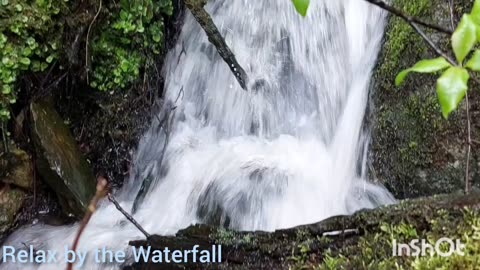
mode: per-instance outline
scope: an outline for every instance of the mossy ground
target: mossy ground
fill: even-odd
[[[395,224],[389,223],[382,224],[379,231],[369,232],[359,238],[357,244],[344,247],[337,250],[330,250],[326,253],[322,263],[318,267],[318,269],[413,269],[421,270],[426,269],[480,269],[480,216],[477,210],[466,208],[456,213],[452,213],[442,210],[438,210],[433,217],[429,218],[427,224],[417,224],[404,221]],[[410,256],[393,256],[393,238],[399,243],[408,243],[415,239],[424,239],[435,247],[436,241],[445,237],[456,240],[460,239],[465,245],[464,256],[456,253],[448,257],[443,257],[437,254],[418,257]],[[443,252],[448,252],[447,246],[442,246]]]
[[[295,234],[287,246],[292,249],[292,254],[288,259],[288,269],[386,269],[410,269],[423,270],[430,269],[467,270],[480,269],[480,212],[476,203],[463,207],[463,199],[448,201],[449,195],[416,201],[406,201],[394,206],[372,211],[359,212],[351,218],[335,220],[332,224],[337,223],[338,229],[355,228],[355,232],[351,234],[331,236],[319,234],[322,230],[307,226],[292,230]],[[443,238],[450,238],[455,242],[458,238],[465,246],[464,255],[455,253],[451,256],[444,257],[437,254],[422,256],[394,256],[393,249],[393,239],[398,243],[408,243],[414,239],[424,240],[434,246],[436,241]],[[448,252],[449,245],[441,245],[442,252]],[[324,231],[330,231],[327,224]],[[435,201],[442,202],[436,206]],[[455,198],[456,194],[449,197]],[[343,228],[338,224],[343,224]]]
[[[193,244],[200,245],[199,249],[210,249],[212,244],[222,245],[222,264],[204,265],[190,263],[173,267],[167,269],[285,269],[293,270],[302,269],[428,269],[461,269],[469,270],[480,269],[480,192],[468,195],[455,194],[403,201],[397,204],[370,210],[363,210],[351,216],[343,216],[333,217],[318,223],[272,232],[237,232],[226,229],[201,225],[193,226],[181,231],[175,236],[152,236],[146,241],[131,241],[132,246],[150,246],[154,249],[161,249],[166,246],[173,249],[191,248]],[[449,257],[433,256],[411,257],[393,255],[393,240],[396,239],[397,243],[408,243],[414,239],[425,239],[429,244],[446,237],[454,240],[459,239],[466,245],[465,256],[454,255]],[[124,269],[163,269],[164,265],[143,263],[138,263]]]

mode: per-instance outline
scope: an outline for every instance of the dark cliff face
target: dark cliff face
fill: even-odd
[[[438,57],[411,27],[397,17],[389,17],[383,46],[372,81],[372,91],[371,98],[374,104],[370,113],[374,120],[372,126],[373,134],[370,161],[371,161],[370,176],[386,185],[396,198],[407,198],[453,192],[464,189],[467,126],[466,122],[465,101],[460,105],[460,109],[447,120],[443,119],[437,99],[435,85],[437,76],[413,74],[402,87],[395,87],[394,81],[397,74],[402,70],[411,66],[421,59]],[[408,13],[446,27],[451,25],[448,1],[434,0],[396,0],[395,5]],[[477,91],[480,85],[470,84],[470,105],[472,124],[472,133],[474,138],[480,137],[480,96]],[[480,145],[473,145],[470,172],[476,185],[480,182],[479,159]],[[426,34],[445,51],[451,52],[448,35],[434,32],[427,29]],[[469,12],[474,0],[455,1],[454,19],[457,23],[464,12]]]

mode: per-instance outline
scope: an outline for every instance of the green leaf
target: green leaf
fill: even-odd
[[[36,0],[36,2],[37,6],[42,7],[46,6],[45,5],[45,0]]]
[[[480,0],[475,0],[474,5],[472,9],[471,14],[470,13],[472,20],[478,25],[476,26],[480,26]]]
[[[3,108],[1,109],[0,110],[0,116],[8,116],[9,115],[9,111],[7,109]]]
[[[305,17],[307,13],[308,8],[310,3],[310,0],[292,0],[293,3],[298,13]]]
[[[472,19],[470,15],[464,14],[461,21],[452,36],[452,46],[457,60],[461,65],[465,58],[469,53],[477,41],[477,27]]]
[[[2,94],[7,95],[11,93],[11,89],[12,90],[10,85],[3,85]]]
[[[55,56],[51,55],[47,57],[45,61],[50,64],[50,62],[51,64],[54,59],[54,57]]]
[[[442,75],[437,81],[437,92],[439,100],[442,110],[443,116],[447,119],[450,113],[456,109],[465,96],[468,88],[467,84],[470,76],[467,70],[463,68],[456,67],[452,67],[445,71]]]
[[[473,55],[471,59],[467,62],[466,67],[474,71],[480,71],[480,50],[476,50]]]
[[[20,64],[21,63],[26,66],[30,65],[31,62],[29,58],[23,57],[25,58],[20,58],[19,62],[20,60]]]
[[[396,86],[400,86],[402,84],[406,77],[410,72],[427,73],[431,73],[436,72],[442,70],[451,66],[451,65],[445,58],[441,57],[433,59],[422,60],[417,63],[412,67],[403,71],[397,75],[395,82]]]

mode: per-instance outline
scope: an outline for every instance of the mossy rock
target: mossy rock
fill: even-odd
[[[394,81],[397,74],[402,70],[411,66],[421,59],[438,57],[414,30],[400,18],[391,16],[388,20],[383,46],[373,78],[373,92],[372,99],[374,104],[373,113],[374,123],[371,161],[373,164],[371,172],[372,177],[386,184],[397,198],[407,198],[454,192],[464,188],[466,157],[466,124],[465,103],[461,104],[460,109],[447,120],[443,119],[435,91],[436,75],[427,75],[411,74],[402,87],[396,87]],[[450,27],[450,14],[448,2],[440,0],[396,0],[394,5],[410,14],[446,27]],[[449,36],[426,29],[427,35],[445,51],[450,52]],[[477,144],[472,150],[471,166],[470,171],[477,185],[480,177],[478,162],[479,149]],[[465,12],[470,10],[473,0],[456,1],[456,21]],[[474,94],[471,98],[471,113],[476,116],[479,112],[479,96]],[[473,134],[480,135],[480,118],[472,118]]]
[[[14,226],[16,216],[22,207],[27,195],[23,190],[18,189],[14,188],[9,188],[11,187],[7,185],[3,185],[0,189],[0,238],[10,229]]]
[[[32,132],[36,153],[36,159],[37,169],[45,182],[54,190],[58,197],[65,214],[80,217],[85,213],[89,202],[95,193],[95,181],[90,164],[85,160],[68,128],[63,121],[50,102],[42,100],[31,104],[30,108],[32,121]]]
[[[0,148],[0,182],[3,183],[12,185],[28,190],[32,189],[33,175],[33,170],[31,158],[26,152],[22,150],[17,148],[12,142],[9,146],[9,152],[4,151],[2,146]]]
[[[479,269],[480,255],[480,193],[475,193],[467,196],[458,194],[440,196],[404,201],[400,203],[371,210],[363,210],[351,216],[339,216],[330,218],[319,223],[271,232],[239,232],[203,225],[192,226],[179,232],[174,236],[163,236],[153,235],[146,240],[132,241],[130,245],[138,247],[151,246],[151,250],[163,250],[166,246],[171,250],[181,250],[190,249],[195,245],[199,245],[198,250],[210,250],[213,244],[222,245],[222,264],[201,264],[190,261],[184,264],[138,262],[123,269],[332,269],[437,269],[441,266],[446,266],[440,269]],[[443,237],[461,240],[466,246],[466,256],[443,257],[439,256],[409,257],[395,257],[392,250],[394,238],[399,243],[407,243],[414,239],[424,239],[431,244]]]

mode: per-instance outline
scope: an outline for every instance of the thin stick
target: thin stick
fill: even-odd
[[[451,21],[451,26],[453,32],[455,30],[455,26],[454,9],[454,0],[449,0],[449,5]]]
[[[99,7],[97,12],[93,19],[88,28],[86,39],[86,45],[85,62],[87,81],[88,86],[89,84],[89,63],[88,59],[89,45],[89,37],[92,26],[96,20],[99,15],[102,8],[102,0],[100,0]]]
[[[138,229],[145,235],[147,239],[150,238],[150,234],[144,229],[143,228],[133,217],[122,208],[118,202],[111,193],[108,193],[108,197],[109,201],[113,203],[118,210]]]
[[[453,31],[437,25],[430,23],[424,21],[420,19],[410,15],[406,14],[402,11],[392,6],[381,0],[364,0],[387,11],[403,19],[410,24],[413,23],[444,33],[449,35],[453,34]]]
[[[472,142],[471,135],[471,123],[470,119],[469,100],[468,93],[467,91],[465,101],[466,99],[466,104],[467,124],[467,157],[466,162],[465,183],[465,193],[468,195],[470,192],[470,188],[471,188],[470,184],[469,170],[471,151]]]
[[[408,22],[415,30],[427,43],[437,54],[443,57],[451,64],[455,66],[458,64],[445,53],[440,50],[434,43],[431,39],[429,39],[426,35],[418,26],[415,22]]]
[[[7,140],[6,136],[7,128],[5,122],[1,122],[2,126],[1,127],[2,135],[2,139],[4,146],[4,151],[5,153],[9,153],[9,149]]]
[[[106,179],[102,177],[99,177],[97,182],[96,193],[88,206],[86,213],[81,223],[79,228],[75,239],[73,244],[72,251],[76,251],[80,239],[93,214],[96,210],[97,205],[100,200],[106,196],[107,192],[107,185],[108,183]],[[67,270],[73,270],[73,263],[69,262],[67,266]]]

